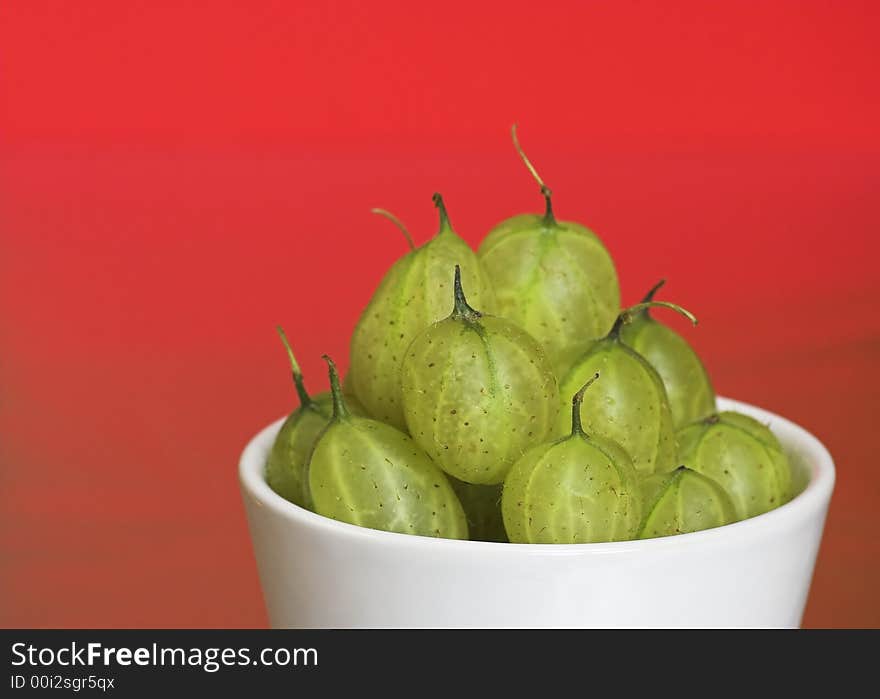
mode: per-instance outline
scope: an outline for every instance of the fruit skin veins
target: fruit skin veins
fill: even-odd
[[[571,395],[590,376],[600,372],[602,379],[585,397],[581,411],[585,429],[590,434],[607,438],[620,444],[630,456],[637,471],[643,477],[654,473],[671,471],[676,465],[676,439],[672,414],[662,379],[646,359],[624,344],[613,334],[594,343],[574,365],[560,384],[560,395]],[[560,412],[553,434],[560,435],[567,431],[567,421]]]
[[[352,390],[371,416],[401,429],[406,429],[401,402],[400,367],[407,348],[417,333],[450,314],[451,269],[459,263],[474,302],[491,311],[495,306],[495,298],[490,284],[474,252],[452,229],[441,198],[435,194],[435,201],[440,212],[440,230],[433,239],[398,259],[386,274],[360,318],[351,339],[349,380]]]
[[[676,429],[696,420],[706,417],[716,411],[715,393],[703,363],[687,341],[678,333],[650,316],[650,310],[646,308],[634,315],[633,319],[620,330],[623,342],[647,359],[660,375],[665,386]],[[650,301],[659,284],[644,299]]]
[[[348,410],[331,363],[331,382],[334,398],[334,416],[316,442],[309,461],[309,480],[315,513],[362,527],[409,534],[458,539],[468,539],[467,522],[460,503],[445,475],[407,434],[378,421],[353,415]]]
[[[722,412],[686,426],[678,434],[681,463],[717,482],[731,497],[739,520],[761,514],[787,502],[793,496],[791,466],[777,439],[767,426],[745,415],[733,412]]]
[[[505,543],[509,541],[504,526],[501,510],[502,485],[478,485],[470,484],[448,475],[449,480],[461,503],[467,519],[470,539],[476,541],[498,542]]]
[[[504,482],[502,501],[503,518],[510,541],[516,543],[586,543],[629,540],[636,536],[641,518],[642,506],[638,478],[629,456],[621,446],[610,440],[585,433],[580,422],[580,403],[573,406],[572,431],[568,437],[534,447],[515,463]]]
[[[730,497],[720,485],[711,479],[686,467],[680,467],[671,473],[654,475],[642,480],[643,506],[644,515],[639,531],[639,538],[643,539],[668,536],[718,527],[737,521],[736,509]]]
[[[310,398],[308,403],[299,407],[290,414],[282,425],[268,457],[266,467],[266,481],[274,491],[291,502],[308,509],[312,508],[306,469],[309,455],[319,435],[329,422],[332,415],[332,399],[329,391]],[[354,399],[347,397],[349,409],[356,415],[364,415],[363,407]]]
[[[617,275],[612,258],[598,237],[579,223],[560,221],[540,215],[524,214],[507,219],[491,230],[479,247],[478,256],[495,290],[497,314],[520,325],[543,345],[557,374],[564,373],[574,355],[592,340],[606,335],[620,309],[620,293]]]
[[[460,277],[456,269],[455,288],[455,308],[449,317],[432,325],[415,338],[408,350],[402,368],[402,381],[404,412],[409,432],[444,471],[461,480],[475,484],[496,484],[502,482],[512,463],[530,447],[541,442],[552,427],[558,404],[557,382],[542,348],[522,329],[505,319],[483,315],[469,307],[461,290]]]

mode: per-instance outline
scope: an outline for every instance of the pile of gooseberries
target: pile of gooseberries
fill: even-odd
[[[546,206],[543,215],[521,214],[501,222],[487,234],[476,253],[454,231],[441,195],[432,196],[439,215],[439,232],[419,248],[393,214],[375,209],[402,228],[411,249],[390,267],[364,310],[352,335],[350,368],[343,386],[333,361],[327,357],[331,391],[311,397],[285,334],[278,328],[290,362],[299,405],[281,426],[265,466],[268,485],[288,501],[324,516],[363,527],[415,535],[516,543],[586,543],[662,537],[721,526],[777,508],[793,496],[790,462],[769,427],[739,412],[717,412],[714,388],[700,358],[683,336],[651,316],[659,308],[672,309],[696,324],[696,317],[679,305],[654,299],[664,282],[657,283],[638,304],[622,309],[616,266],[601,240],[584,225],[555,218],[551,193],[519,145],[514,127],[514,146],[541,189]]]

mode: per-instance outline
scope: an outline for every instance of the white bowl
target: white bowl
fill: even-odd
[[[246,447],[240,460],[240,484],[270,623],[275,628],[374,627],[791,627],[800,625],[835,477],[833,458],[816,438],[792,422],[747,404],[720,398],[719,410],[738,410],[769,424],[789,454],[801,492],[787,504],[760,516],[715,529],[664,538],[613,543],[557,545],[511,544],[449,540],[384,532],[341,523],[300,508],[277,495],[264,481],[264,464],[282,419],[261,431]]]

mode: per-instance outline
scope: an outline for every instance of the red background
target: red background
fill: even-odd
[[[697,330],[682,329],[704,356],[720,392],[778,411],[815,432],[831,448],[840,472],[804,624],[814,626],[880,626],[880,485],[875,444],[880,322],[876,307],[880,177],[879,14],[873,2],[592,2],[540,3],[238,2],[50,2],[7,0],[0,9],[0,624],[7,626],[260,626],[266,622],[235,477],[237,455],[253,432],[295,405],[285,359],[272,325],[285,324],[313,390],[327,385],[319,355],[329,351],[344,367],[351,327],[386,267],[405,250],[399,233],[367,210],[380,205],[398,212],[421,242],[436,229],[430,193],[443,191],[456,229],[475,246],[490,225],[515,212],[540,209],[540,197],[509,144],[508,126],[518,120],[522,142],[556,193],[557,214],[588,223],[605,239],[618,263],[625,301],[633,301],[661,275],[670,278],[665,297],[690,307],[702,320]]]

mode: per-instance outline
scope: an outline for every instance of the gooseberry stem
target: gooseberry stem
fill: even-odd
[[[454,302],[453,317],[474,321],[483,315],[468,305],[461,284],[461,273],[459,265],[455,265],[454,280]]]
[[[661,279],[647,292],[642,300],[642,303],[647,303],[652,301],[657,291],[665,285],[667,279]]]
[[[432,200],[439,213],[440,226],[438,234],[447,230],[451,230],[451,226],[445,204],[441,194],[435,192],[432,196]]]
[[[519,142],[517,134],[517,124],[512,124],[511,133],[514,146],[526,167],[540,187],[541,193],[545,200],[545,205],[544,224],[548,226],[554,226],[556,223],[552,208],[552,190],[548,187],[540,176],[535,168],[524,152]]]
[[[671,309],[690,320],[695,327],[698,323],[697,319],[693,314],[677,304],[663,301],[646,301],[634,305],[622,311],[618,316],[612,328],[609,332],[607,337],[610,339],[619,339],[620,332],[623,325],[630,323],[637,314],[645,309],[657,307],[662,307]]]
[[[291,367],[293,380],[301,405],[305,406],[309,405],[312,401],[305,387],[302,373],[293,353],[291,346],[282,327],[277,324],[276,329],[279,335],[288,355]]]
[[[642,300],[642,303],[652,302],[655,295],[660,288],[663,287],[666,281],[665,279],[661,279],[646,293]],[[647,318],[651,318],[649,308],[644,308],[639,312]]]
[[[579,435],[586,436],[582,426],[581,413],[581,407],[586,390],[601,376],[597,371],[594,376],[585,383],[574,395],[572,399],[572,436]]]
[[[411,236],[404,224],[395,215],[388,211],[380,208],[373,208],[370,212],[382,216],[389,220],[397,226],[406,238],[407,241],[411,250],[415,249],[415,245]]]
[[[335,362],[326,354],[322,356],[328,366],[329,375],[333,405],[333,420],[338,420],[347,418],[350,414],[344,400],[344,399]]]

